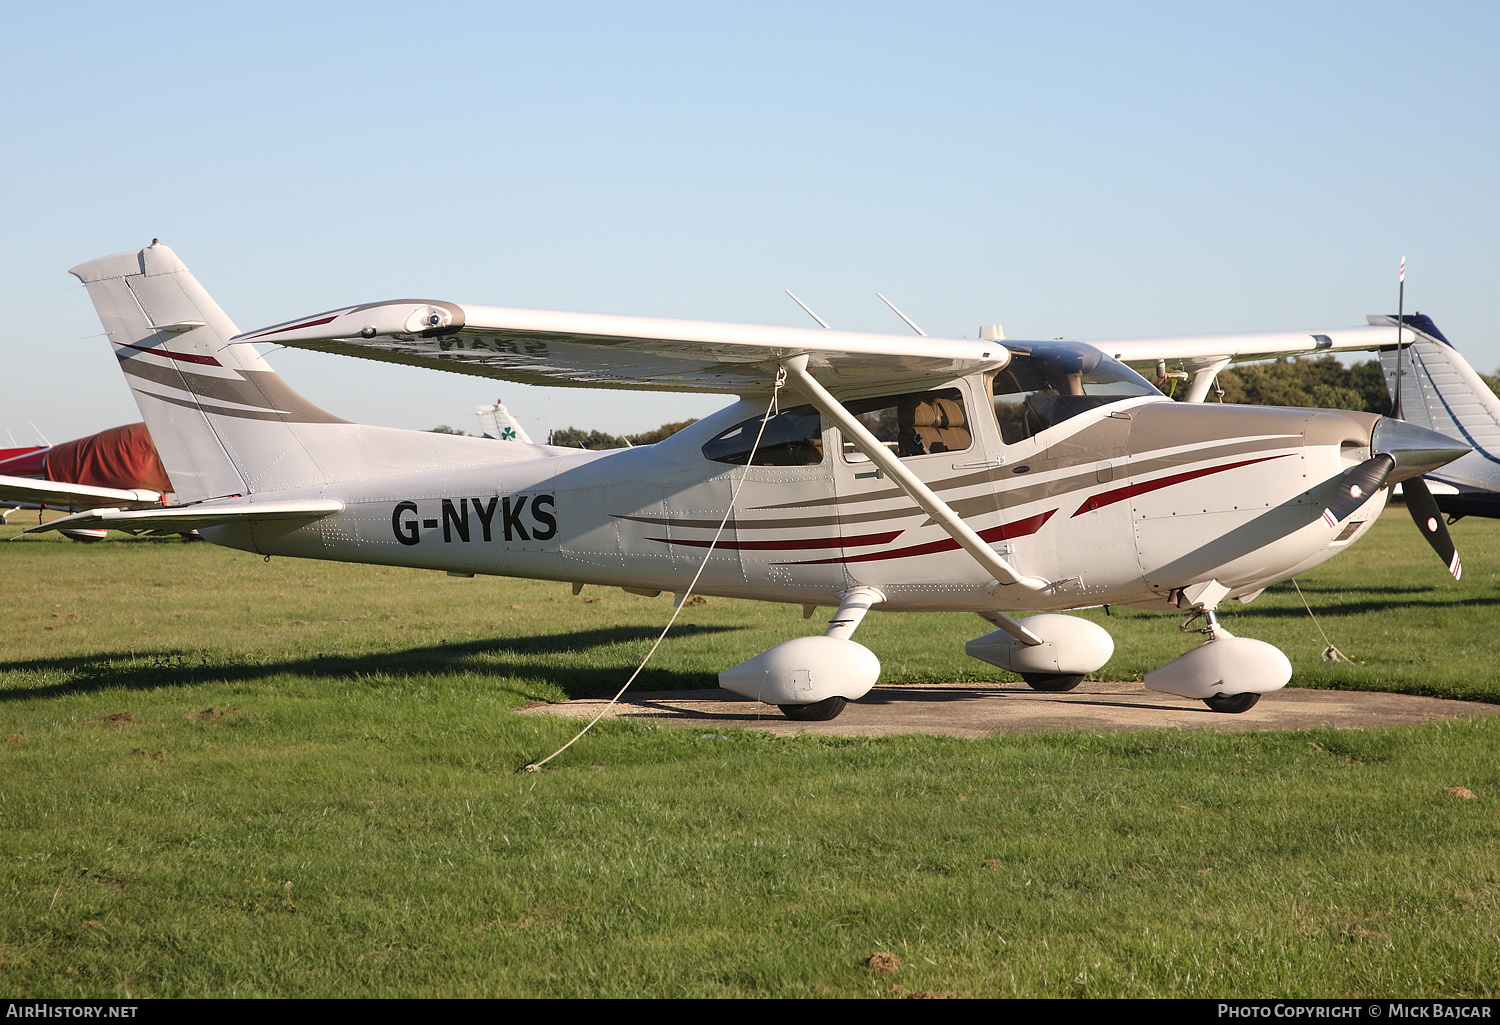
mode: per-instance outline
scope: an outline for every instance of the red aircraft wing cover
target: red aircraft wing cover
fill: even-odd
[[[146,489],[159,492],[171,492],[173,488],[144,422],[106,430],[95,435],[55,445],[47,455],[46,474],[48,480],[101,487],[127,489]]]

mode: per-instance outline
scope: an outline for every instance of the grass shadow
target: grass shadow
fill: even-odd
[[[477,674],[498,679],[517,678],[555,685],[570,698],[614,693],[634,668],[645,650],[628,652],[594,665],[560,665],[546,657],[633,643],[650,643],[660,632],[656,627],[619,626],[566,633],[450,643],[353,655],[327,655],[263,661],[240,661],[174,650],[119,652],[0,663],[0,673],[64,673],[68,679],[35,687],[13,686],[0,691],[0,703],[114,689],[140,690],[190,686],[212,682],[245,682],[290,675],[321,679],[362,679],[426,677],[456,674]],[[642,690],[690,690],[717,686],[716,676],[708,672],[680,671],[647,666],[635,684]],[[741,629],[729,626],[681,625],[668,638],[707,636]]]
[[[1455,608],[1484,609],[1500,605],[1500,596],[1480,596],[1460,598],[1442,595],[1426,601],[1405,597],[1406,588],[1392,588],[1388,598],[1380,598],[1366,592],[1357,600],[1317,602],[1308,601],[1314,614],[1320,616],[1356,616],[1368,613],[1387,613],[1420,608],[1450,609]],[[1233,610],[1236,617],[1271,619],[1305,618],[1308,612],[1299,604],[1287,607],[1255,606]],[[1342,589],[1339,593],[1349,594],[1354,589]]]

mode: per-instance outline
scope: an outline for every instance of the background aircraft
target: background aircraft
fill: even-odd
[[[145,508],[169,503],[173,487],[144,423],[135,423],[52,446],[38,446],[0,452],[0,503],[7,507],[0,515],[0,520],[21,509],[49,508],[73,511],[100,507]],[[67,536],[84,541],[100,540],[107,532],[101,529],[80,528],[63,530]]]
[[[1452,519],[1468,515],[1500,518],[1500,399],[1429,319],[1419,314],[1406,319],[1416,338],[1402,353],[1399,381],[1401,415],[1408,421],[1465,441],[1474,450],[1427,476],[1437,507]],[[1394,348],[1381,350],[1382,369],[1394,402],[1397,391],[1397,354]]]
[[[488,439],[519,443],[529,445],[534,444],[525,430],[499,399],[495,403],[478,405],[475,410],[481,425],[482,436]]]

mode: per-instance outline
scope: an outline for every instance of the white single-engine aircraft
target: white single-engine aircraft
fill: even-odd
[[[1370,413],[1175,403],[1108,353],[1082,343],[909,338],[835,331],[512,309],[419,300],[366,303],[241,334],[170,250],[158,244],[74,267],[89,291],[181,503],[170,508],[91,510],[34,528],[103,527],[144,533],[199,529],[211,542],[259,553],[548,579],[683,595],[702,564],[697,590],[715,595],[838,608],[824,635],[792,639],[720,674],[723,686],[805,720],[831,718],[877,682],[879,660],[850,637],[868,609],[974,611],[998,628],[965,649],[1045,690],[1067,690],[1107,662],[1114,642],[1100,625],[1056,611],[1112,604],[1191,611],[1206,642],[1146,676],[1147,687],[1203,700],[1216,711],[1241,712],[1290,679],[1291,665],[1278,649],[1222,629],[1213,611],[1327,560],[1358,539],[1386,504],[1388,488],[1460,457],[1468,447],[1428,430]],[[268,342],[530,383],[730,393],[741,401],[653,446],[599,453],[350,424],[310,404],[273,373],[253,343]],[[1397,344],[1393,327],[1355,329],[1364,348]],[[1211,336],[1162,354],[1178,359],[1227,348]],[[1300,345],[1315,352],[1330,333],[1307,333]],[[1015,610],[1045,611],[1017,622]]]

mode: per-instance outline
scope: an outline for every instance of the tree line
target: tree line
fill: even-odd
[[[594,450],[621,448],[632,446],[652,445],[697,422],[696,418],[683,421],[668,423],[649,431],[631,435],[612,435],[597,430],[589,431],[571,427],[553,431],[548,444]]]
[[[1389,412],[1391,400],[1379,361],[1373,360],[1346,366],[1332,355],[1313,358],[1290,358],[1264,363],[1247,364],[1221,371],[1217,378],[1223,402],[1283,406],[1349,409],[1380,413]],[[1479,374],[1488,387],[1500,394],[1500,370],[1495,375]],[[1176,381],[1176,390],[1180,393],[1186,390],[1186,382]],[[1214,401],[1217,397],[1212,390],[1207,401]],[[1170,394],[1172,381],[1162,389]]]
[[[612,449],[655,444],[698,421],[694,419],[668,423],[649,431],[630,435],[614,435],[596,430],[588,431],[573,427],[553,430],[545,443],[556,446],[595,450]],[[461,436],[469,436],[464,432],[448,425],[440,425],[429,432]]]

